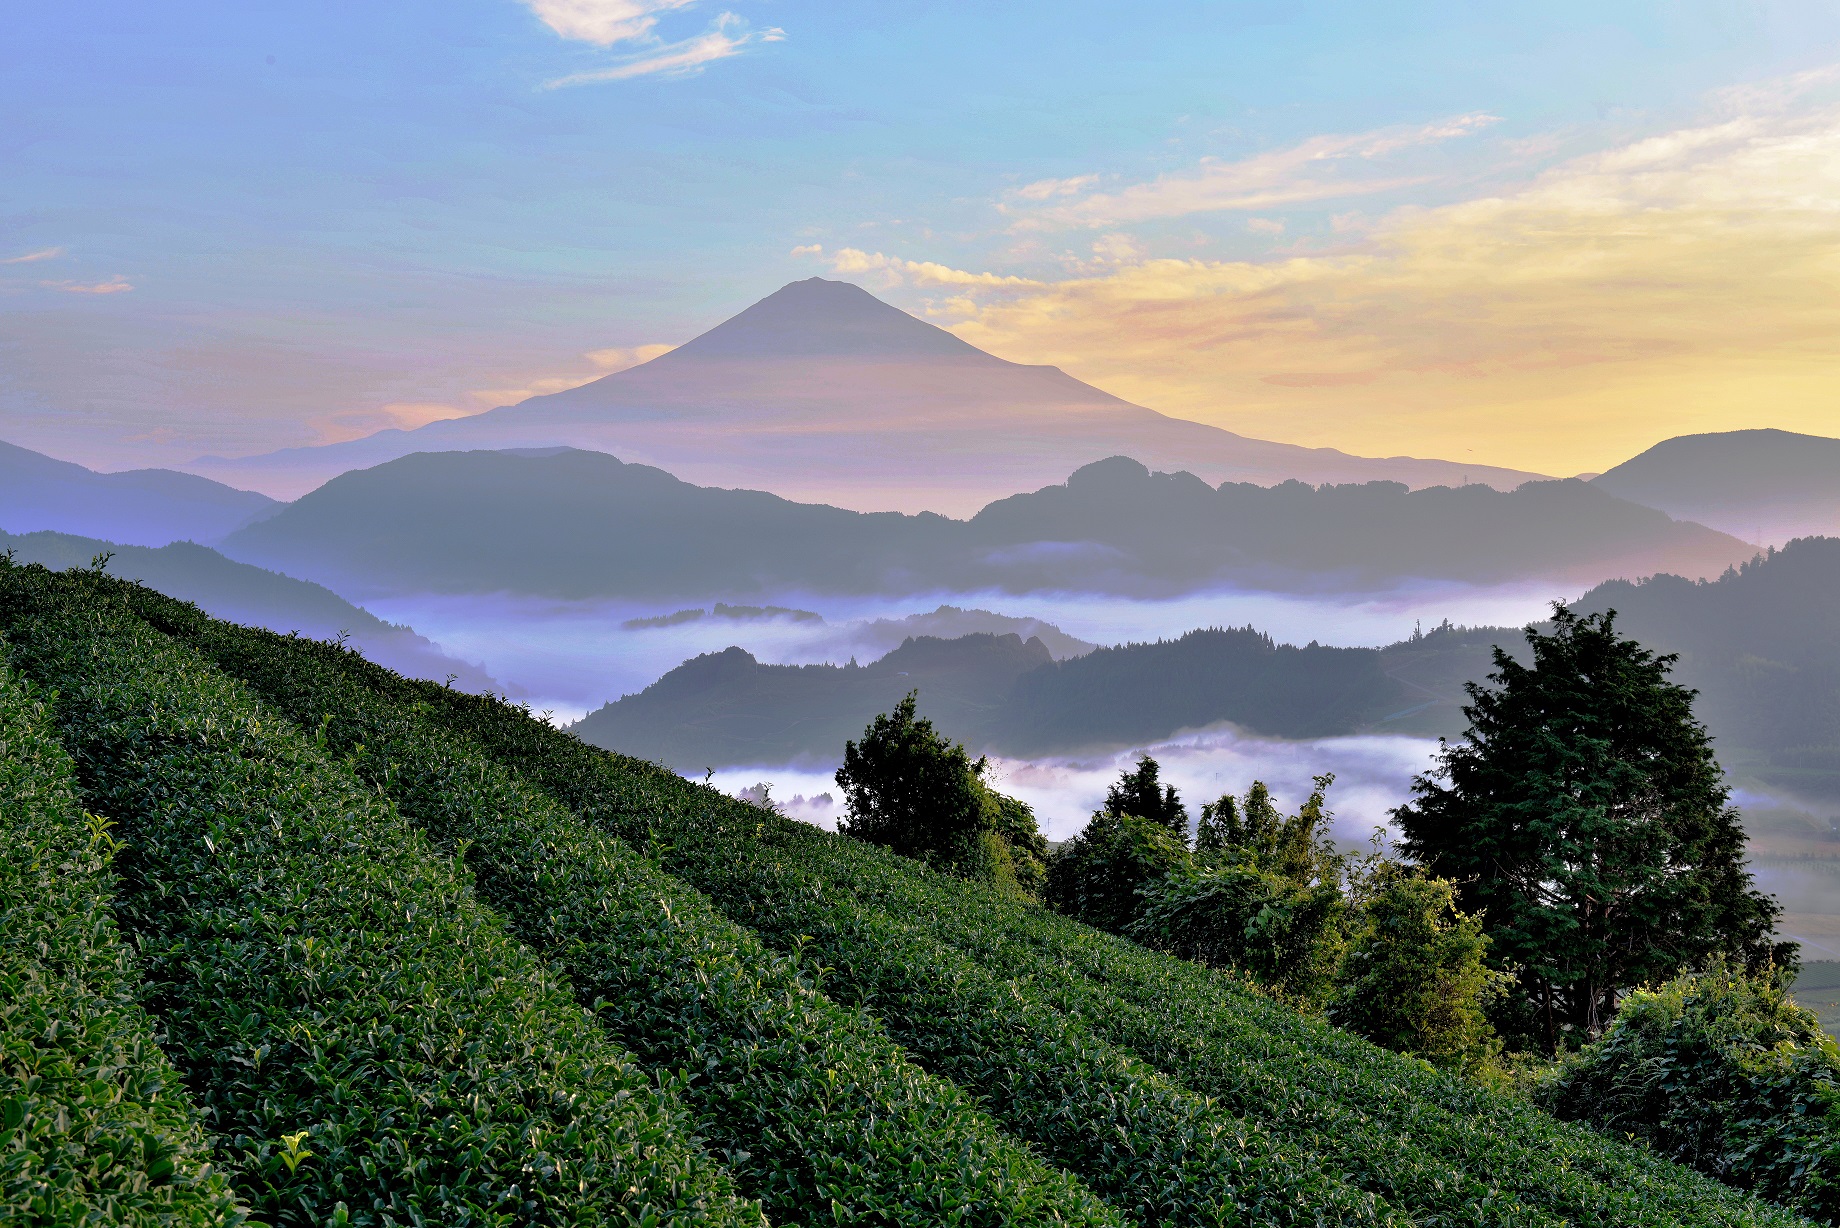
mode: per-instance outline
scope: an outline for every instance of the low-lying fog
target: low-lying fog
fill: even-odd
[[[1430,739],[1393,736],[1358,736],[1296,741],[1253,737],[1223,725],[1140,746],[1099,754],[1045,757],[1031,760],[993,759],[992,785],[1031,804],[1048,839],[1061,841],[1077,833],[1102,803],[1107,787],[1145,751],[1158,760],[1165,780],[1176,786],[1192,814],[1226,791],[1241,795],[1255,779],[1264,780],[1286,812],[1294,811],[1309,794],[1314,776],[1333,772],[1337,778],[1329,796],[1335,838],[1347,846],[1367,846],[1376,826],[1387,824],[1387,812],[1406,798],[1412,776],[1430,766],[1438,744]],[[770,785],[770,799],[786,814],[832,828],[842,811],[842,797],[832,777],[838,763],[729,767],[714,772],[710,783],[730,794],[743,795],[763,784]]]
[[[1408,637],[1416,624],[1517,625],[1546,616],[1550,600],[1567,595],[1543,585],[1479,586],[1427,584],[1382,592],[1307,595],[1229,591],[1155,602],[1079,594],[938,593],[898,598],[838,598],[791,594],[747,599],[749,605],[817,614],[819,619],[782,616],[754,618],[705,617],[663,625],[627,627],[636,620],[660,622],[679,607],[607,601],[565,602],[514,596],[416,596],[369,600],[365,606],[389,621],[407,624],[454,656],[480,664],[513,695],[565,722],[645,686],[690,657],[738,645],[768,664],[869,662],[898,646],[916,628],[900,620],[929,613],[942,604],[1051,623],[1075,638],[1102,645],[1178,636],[1197,627],[1253,625],[1283,642],[1376,646]]]

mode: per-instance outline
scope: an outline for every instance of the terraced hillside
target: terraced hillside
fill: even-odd
[[[96,572],[0,565],[0,779],[0,936],[0,1006],[0,1222],[366,1224],[1786,1225],[1805,1222],[1695,1174],[1309,1020],[1222,976],[724,796],[651,765],[592,748],[503,702],[404,679],[333,645],[226,625],[174,600]]]

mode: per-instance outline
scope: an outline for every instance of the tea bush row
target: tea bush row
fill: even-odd
[[[920,892],[883,908],[896,917],[923,920],[997,974],[1026,977],[1040,989],[1057,983],[1062,1007],[1197,1091],[1217,1096],[1278,1132],[1315,1143],[1324,1166],[1349,1175],[1427,1222],[1511,1222],[1528,1211],[1568,1218],[1581,1225],[1800,1223],[1794,1217],[1645,1152],[1553,1120],[1525,1102],[1393,1054],[1271,1001],[1223,974],[1149,951],[1041,910],[934,874],[873,849],[765,814],[645,762],[599,751],[501,701],[387,676],[387,672],[354,661],[370,683],[403,698],[423,698],[442,723],[473,736],[502,762],[517,768],[606,829],[665,847],[706,848],[713,834],[729,826],[778,831],[823,853],[828,880],[838,889],[866,872]]]
[[[610,1040],[569,991],[477,903],[464,873],[434,850],[389,803],[200,657],[152,629],[86,577],[0,564],[0,615],[20,669],[58,691],[54,713],[91,807],[119,818],[124,841],[117,918],[139,946],[151,1007],[253,1214],[276,1225],[762,1224],[759,1208],[732,1195],[726,1174],[693,1144],[683,1108]]]
[[[689,1073],[683,1093],[743,1190],[760,1198],[774,1222],[906,1225],[1123,1225],[1119,1216],[1065,1173],[1047,1166],[995,1126],[960,1089],[915,1067],[871,1018],[836,1006],[815,989],[811,964],[777,956],[655,865],[487,759],[475,743],[429,726],[424,703],[385,699],[344,676],[336,647],[217,623],[168,607],[161,622],[301,724],[317,723],[321,737],[444,846],[461,848],[481,895],[510,921],[516,934],[563,969],[609,1028],[648,1063]]]
[[[26,1228],[96,1221],[122,1225],[235,1225],[245,1220],[223,1175],[212,1168],[207,1140],[177,1072],[158,1046],[153,1022],[137,1003],[138,976],[111,913],[116,842],[105,820],[86,815],[77,801],[72,764],[52,732],[44,696],[0,661],[0,1223]]]
[[[929,923],[942,942],[963,950],[996,975],[1021,979],[1104,1038],[1130,1048],[1191,1088],[1217,1097],[1280,1134],[1313,1145],[1319,1166],[1348,1175],[1426,1223],[1527,1222],[1555,1215],[1582,1224],[1761,1224],[1801,1222],[1642,1151],[1554,1121],[1523,1102],[1393,1055],[1252,993],[1229,977],[1151,952],[1048,913],[938,876],[889,855],[758,811],[651,765],[596,750],[500,701],[396,677],[341,653],[344,668],[384,695],[428,704],[431,717],[470,737],[602,827],[656,847],[669,865],[689,874],[688,857],[715,864],[772,833],[811,856],[819,882],[897,920]]]
[[[734,994],[728,961],[707,946],[675,954],[656,936],[674,916],[684,929],[729,930],[702,901],[669,900],[686,892],[635,865],[609,875],[605,869],[638,859],[544,797],[480,767],[481,752],[426,734],[415,711],[430,705],[360,690],[337,675],[370,672],[335,647],[225,626],[168,607],[160,621],[303,722],[322,713],[333,742],[363,743],[375,779],[410,813],[468,847],[483,889],[539,948],[557,950],[577,984],[611,999],[604,1016],[648,1059],[673,1061],[687,1048],[705,1050],[712,1093],[746,1091],[737,1104],[710,1104],[710,1134],[738,1148],[752,1132],[767,1131],[750,1160],[763,1168],[770,1212],[784,1180],[784,1212],[811,1216],[802,1167],[780,1153],[806,1078],[833,1065],[873,1084],[874,1061],[903,1065],[894,1051],[851,1062],[838,1055],[790,1053],[791,1086],[766,1082],[773,1054],[758,1031],[764,1007]],[[1305,1155],[1274,1145],[1269,1136],[1155,1073],[1076,1023],[1030,1000],[1025,986],[1006,985],[929,936],[874,916],[826,913],[821,883],[780,881],[769,858],[763,862],[750,821],[739,843],[707,830],[671,854],[672,865],[695,859],[729,915],[764,928],[781,947],[825,963],[824,980],[882,1015],[896,1038],[934,1070],[975,1090],[1007,1126],[1077,1172],[1141,1224],[1404,1222],[1381,1203],[1310,1166]],[[807,1139],[806,1150],[836,1150],[840,1161],[865,1163],[866,1176],[891,1162],[898,1180],[906,1167],[939,1187],[928,1201],[953,1193],[948,1157],[963,1143],[925,1138],[936,1129],[905,1105],[852,1104],[847,1082],[831,1111],[893,1127],[893,1137],[862,1157],[847,1137]],[[730,1013],[746,1022],[739,1035],[761,1088],[737,1087],[723,1027]],[[749,968],[749,983],[789,997],[788,978]],[[903,1157],[900,1135],[921,1130],[908,1144],[946,1153]],[[920,1202],[916,1222],[937,1223],[941,1207]],[[705,965],[686,977],[673,962],[694,956]],[[763,954],[751,940],[743,948],[749,964],[761,964]],[[830,1124],[811,1114],[804,1132]],[[689,850],[720,849],[706,861]],[[851,1192],[852,1181],[820,1180]]]

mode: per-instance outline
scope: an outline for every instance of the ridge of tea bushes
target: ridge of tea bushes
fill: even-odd
[[[1548,1214],[1583,1224],[1794,1224],[1806,1221],[1652,1155],[1550,1118],[1524,1102],[1393,1054],[1269,1000],[1223,974],[1147,950],[1068,920],[725,797],[651,764],[595,749],[501,701],[400,678],[355,659],[347,667],[399,700],[422,699],[439,722],[476,739],[497,759],[523,773],[598,825],[660,849],[667,867],[696,884],[696,863],[717,863],[770,831],[823,852],[829,888],[840,893],[858,872],[925,888],[888,911],[901,918],[926,919],[979,959],[1030,954],[1014,975],[1044,989],[1058,982],[1059,1005],[1183,1083],[1209,1095],[1233,1093],[1235,1079],[1247,1078],[1242,1107],[1249,1119],[1317,1141],[1318,1163],[1397,1191],[1396,1207],[1424,1223],[1515,1222]],[[1000,975],[1013,965],[986,963]]]
[[[718,900],[785,946],[801,945],[786,923],[808,916],[877,944],[929,930],[941,952],[959,952],[1012,992],[1141,1057],[1183,1086],[1210,1092],[1283,1139],[1315,1140],[1302,1162],[1395,1191],[1394,1208],[1424,1224],[1573,1222],[1583,1225],[1797,1224],[1806,1222],[1642,1151],[1549,1119],[1527,1104],[1384,1051],[1272,1002],[1226,976],[1142,948],[864,846],[811,829],[691,784],[653,765],[598,751],[507,704],[397,677],[344,652],[330,654],[346,674],[395,702],[425,704],[425,717],[478,743],[494,759],[561,800],[594,825],[640,844],[679,875],[717,888],[724,874],[748,876],[754,896]],[[899,1027],[907,1001],[875,996],[876,984],[861,973],[881,957],[872,951],[850,976],[866,990],[859,1000]],[[136,606],[157,620],[163,599],[136,589]],[[804,914],[791,903],[802,891],[817,904]],[[738,865],[755,854],[772,874]]]
[[[742,1188],[760,1198],[775,1221],[817,1223],[1122,1226],[1124,1220],[1065,1173],[1047,1166],[995,1126],[960,1089],[915,1067],[872,1019],[834,1004],[813,988],[810,966],[774,954],[636,852],[490,761],[476,745],[425,723],[426,705],[389,701],[345,677],[333,646],[191,618],[174,607],[161,622],[302,724],[318,720],[324,740],[443,844],[461,846],[481,896],[505,914],[518,936],[563,968],[606,1025],[645,1061],[692,1074],[682,1092]]]
[[[758,1206],[733,1197],[726,1174],[694,1145],[683,1108],[607,1038],[561,980],[543,967],[474,898],[465,874],[437,852],[383,799],[284,722],[261,710],[245,688],[127,611],[97,580],[0,565],[0,611],[19,669],[59,691],[52,711],[91,805],[118,817],[125,842],[116,915],[139,945],[149,1004],[164,1022],[168,1045],[254,1213],[276,1225],[762,1224]]]
[[[779,892],[750,891],[752,875],[773,869],[745,856],[727,879],[706,878],[731,916],[759,927],[785,951],[810,942],[814,956],[837,963],[824,978],[867,1005],[899,1004],[882,1015],[888,1030],[931,1069],[977,1092],[1003,1124],[1073,1170],[1141,1224],[1175,1225],[1234,1223],[1404,1223],[1384,1203],[1312,1168],[1305,1156],[1162,1076],[929,937],[869,915],[836,920],[818,908],[770,908],[772,899],[803,904],[822,892],[805,882]],[[327,676],[370,671],[333,646],[214,624],[169,607],[160,621],[303,721],[326,712],[326,726],[388,766],[372,775],[412,814],[433,819],[447,838],[474,841],[467,854],[489,898],[522,923],[519,931],[548,951],[539,931],[556,933],[563,963],[581,987],[612,998],[609,1026],[641,1028],[628,1042],[652,1061],[676,1060],[685,1047],[706,1050],[714,1092],[726,1093],[733,1061],[718,1044],[669,1034],[693,1029],[673,1018],[660,1047],[642,1023],[673,978],[672,962],[633,955],[659,946],[657,897],[676,886],[653,881],[634,894],[621,888],[619,874],[592,873],[626,855],[568,812],[466,761],[466,751],[431,739],[403,715],[428,705],[391,702]],[[695,1027],[707,1036],[724,1021],[714,951],[677,1011],[701,1013]],[[772,1099],[754,1094],[738,1123],[718,1100],[705,1117],[713,1137],[738,1148],[736,1125],[765,1126]],[[595,896],[618,898],[643,919],[635,926],[614,908],[593,909]],[[756,1183],[771,1212],[781,1191]],[[763,1038],[742,1036],[763,1066]],[[811,1214],[803,1201],[788,1197],[786,1211]],[[667,912],[696,921],[680,903]],[[565,865],[583,882],[566,882]],[[767,1175],[791,1173],[783,1163]]]
[[[230,1226],[246,1220],[224,1176],[212,1167],[209,1145],[176,1070],[157,1044],[154,1024],[137,1002],[138,977],[112,914],[114,840],[104,821],[85,814],[76,797],[73,766],[52,732],[44,697],[5,664],[0,641],[0,1222],[22,1228],[91,1222],[131,1226]]]

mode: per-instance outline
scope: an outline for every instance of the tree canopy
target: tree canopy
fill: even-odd
[[[1175,835],[1186,845],[1189,834],[1189,817],[1186,807],[1181,801],[1174,785],[1163,785],[1160,779],[1160,764],[1147,754],[1140,756],[1136,771],[1127,771],[1108,789],[1103,812],[1112,817],[1134,816],[1152,821]]]
[[[1663,980],[1723,953],[1753,966],[1795,959],[1793,946],[1773,946],[1770,937],[1779,907],[1756,889],[1742,862],[1744,836],[1705,729],[1692,713],[1694,693],[1670,681],[1673,656],[1657,656],[1615,631],[1613,611],[1581,617],[1555,605],[1552,633],[1526,630],[1534,664],[1524,667],[1497,647],[1489,686],[1469,683],[1468,729],[1458,742],[1445,745],[1435,770],[1414,780],[1413,801],[1395,811],[1405,854],[1457,885],[1462,912],[1482,913],[1496,961],[1519,969],[1521,1027],[1551,1050],[1568,1031],[1599,1035],[1627,987]]]

